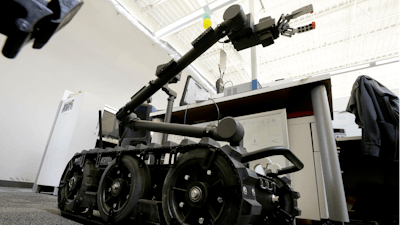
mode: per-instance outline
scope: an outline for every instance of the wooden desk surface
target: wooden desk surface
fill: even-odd
[[[304,80],[300,80],[246,92],[234,95],[222,97],[214,100],[218,105],[221,118],[227,116],[237,117],[252,114],[285,108],[289,118],[293,118],[313,115],[313,112],[310,91],[315,87],[321,84],[325,84],[327,91],[329,104],[332,118],[333,118],[331,86],[331,82],[329,74],[324,76],[312,77]],[[173,109],[171,123],[183,123],[186,109],[187,109],[186,124],[193,124],[216,120],[218,113],[213,101],[210,100],[200,103],[177,107]],[[149,114],[153,117],[164,117],[165,110]]]

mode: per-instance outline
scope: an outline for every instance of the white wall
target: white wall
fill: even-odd
[[[117,14],[115,10],[107,0],[85,0],[85,4],[73,20],[66,27],[53,37],[43,49],[35,50],[26,45],[13,61],[0,55],[0,102],[1,106],[0,115],[0,180],[9,180],[34,182],[59,102],[63,96],[64,90],[68,90],[76,92],[80,90],[89,92],[105,100],[107,104],[118,109],[126,103],[134,93],[147,83],[151,79],[155,79],[156,65],[169,62],[170,58],[165,52],[151,41],[122,16]],[[153,98],[153,102],[156,108],[161,109],[166,107],[166,100],[167,96],[163,93],[157,93]],[[171,85],[178,93],[182,93],[186,78],[184,75],[179,85]],[[0,43],[4,43],[5,37],[0,35]],[[177,98],[176,105],[180,102]]]

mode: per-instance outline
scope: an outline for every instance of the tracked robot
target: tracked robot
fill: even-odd
[[[290,180],[283,175],[301,170],[304,164],[288,149],[283,147],[271,147],[248,153],[243,146],[244,129],[240,123],[231,117],[223,118],[217,126],[202,127],[169,123],[173,104],[168,104],[165,122],[156,122],[139,119],[137,110],[143,102],[160,89],[169,90],[166,85],[177,80],[177,75],[187,66],[218,41],[227,36],[237,51],[261,44],[265,47],[272,44],[281,35],[288,36],[314,29],[315,23],[294,29],[288,26],[289,20],[313,11],[312,5],[294,11],[291,15],[282,15],[278,22],[269,17],[262,19],[255,25],[250,14],[245,14],[240,5],[233,5],[226,10],[223,16],[224,21],[215,28],[209,28],[192,42],[193,48],[177,61],[172,60],[158,68],[156,74],[158,78],[148,84],[135,94],[127,104],[118,111],[116,115],[121,127],[129,128],[134,131],[151,131],[200,138],[199,143],[186,139],[179,143],[170,142],[163,138],[162,144],[151,143],[132,145],[120,145],[114,148],[97,148],[75,154],[66,167],[59,184],[58,207],[63,215],[98,224],[127,223],[138,224],[187,224],[224,225],[292,224],[295,217],[300,215],[300,211],[297,207],[297,199],[301,196],[290,187]],[[259,174],[248,168],[247,164],[254,160],[275,155],[283,155],[293,164],[274,173]],[[228,141],[229,145],[221,146],[218,141]],[[169,154],[169,160],[162,162],[164,154]],[[92,215],[95,209],[99,212],[100,217]]]

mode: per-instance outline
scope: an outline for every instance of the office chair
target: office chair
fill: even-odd
[[[399,101],[397,96],[384,86],[377,81],[367,76],[363,75],[358,77],[353,86],[352,93],[346,110],[352,113],[356,116],[356,122],[362,130],[362,138],[361,143],[341,147],[339,158],[341,166],[344,186],[346,195],[357,197],[353,208],[355,212],[350,214],[350,219],[355,219],[365,221],[375,221],[381,224],[398,224],[399,210],[399,166],[398,162],[399,140]]]
[[[147,145],[150,144],[151,140],[151,136],[150,131],[138,130],[132,130],[121,125],[120,125],[119,129],[120,137],[120,146],[124,147],[128,145],[130,145],[134,146],[138,144],[143,144]],[[151,120],[149,116],[152,110],[152,106],[147,104],[143,104],[137,108],[134,113],[142,120]]]

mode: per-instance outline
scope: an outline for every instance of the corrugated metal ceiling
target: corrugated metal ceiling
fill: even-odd
[[[255,22],[264,17],[269,16],[278,20],[282,13],[287,14],[303,6],[313,3],[314,13],[302,16],[290,22],[291,27],[296,27],[308,24],[315,21],[317,28],[312,31],[295,35],[291,38],[281,36],[274,45],[264,48],[257,46],[258,81],[263,84],[282,78],[302,78],[322,74],[326,74],[339,69],[356,66],[399,56],[399,0],[289,0],[283,1],[261,0],[255,0]],[[150,22],[157,25],[149,28],[153,33],[203,7],[213,2],[209,0],[138,0],[134,2]],[[220,49],[224,49],[228,56],[224,82],[231,81],[235,85],[251,81],[251,73],[250,50],[237,52],[230,43],[226,44],[217,43],[198,59],[215,78],[219,77],[219,65]],[[337,75],[332,79],[335,97],[348,96],[351,86],[355,79],[361,72],[378,80],[391,89],[398,88],[399,62],[382,66]],[[191,42],[204,31],[201,18],[194,23],[170,35],[178,41],[188,50],[192,48]],[[211,17],[213,27],[222,22],[222,15],[228,6],[218,11],[212,12]],[[240,4],[247,14],[249,11],[249,0],[239,0],[234,4]],[[126,5],[129,11],[128,0],[118,0],[122,5]]]

